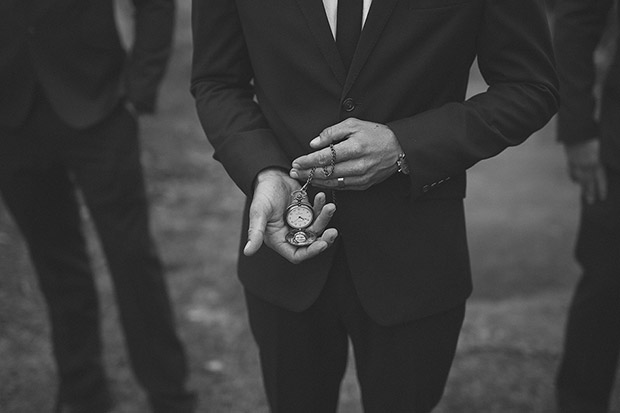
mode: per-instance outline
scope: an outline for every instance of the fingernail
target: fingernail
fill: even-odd
[[[290,176],[295,179],[299,177],[299,175],[297,171],[293,169],[290,172]]]
[[[295,162],[292,164],[292,168],[295,169],[299,169],[301,168],[300,164],[299,164]]]
[[[310,145],[315,145],[320,143],[320,137],[317,137],[313,139],[310,143]]]

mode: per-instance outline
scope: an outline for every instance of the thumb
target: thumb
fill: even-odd
[[[243,251],[245,256],[250,256],[257,252],[262,245],[264,240],[264,235],[266,224],[266,219],[264,215],[257,212],[253,212],[251,209],[250,216],[248,232],[248,240],[245,246]]]

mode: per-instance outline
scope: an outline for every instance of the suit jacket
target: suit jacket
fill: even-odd
[[[554,38],[556,48],[562,105],[558,115],[558,139],[567,144],[576,143],[595,138],[601,138],[601,154],[604,164],[620,172],[620,34],[618,30],[620,23],[620,8],[617,0],[558,0],[556,7],[556,16]],[[611,60],[606,77],[602,82],[602,93],[600,105],[600,118],[595,116],[596,99],[593,90],[599,71],[595,66],[594,53],[609,23],[613,23],[614,19],[616,24],[614,49],[610,50]],[[612,14],[614,3],[616,15]]]
[[[15,128],[23,123],[31,107],[36,89],[40,86],[60,117],[70,125],[79,128],[90,126],[103,118],[126,96],[139,110],[150,111],[154,109],[157,86],[163,75],[171,44],[174,14],[174,0],[133,0],[136,10],[136,25],[135,43],[129,57],[122,46],[116,26],[113,0],[1,0],[0,5],[0,110],[0,126]]]
[[[292,159],[310,151],[309,142],[324,128],[350,117],[387,124],[393,130],[406,155],[412,175],[397,174],[365,191],[338,191],[336,221],[360,300],[371,317],[381,324],[394,324],[441,312],[463,302],[472,291],[463,209],[466,168],[521,142],[546,123],[555,112],[558,103],[550,37],[542,2],[535,0],[374,0],[348,73],[341,60],[320,0],[193,0],[194,61],[191,88],[205,133],[214,147],[214,157],[221,162],[237,185],[251,198],[255,174],[269,166],[290,169]],[[326,278],[334,251],[329,250],[309,261],[293,266],[264,245],[254,257],[239,256],[239,275],[246,288],[263,299],[292,310],[304,310],[316,299]],[[471,64],[476,58],[489,90],[464,102]],[[242,233],[247,231],[247,208]]]

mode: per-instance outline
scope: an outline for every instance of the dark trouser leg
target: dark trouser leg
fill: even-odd
[[[41,168],[35,167],[10,169],[4,168],[0,173],[0,191],[6,204],[26,240],[39,283],[47,304],[51,324],[53,349],[60,380],[59,399],[71,403],[88,403],[99,400],[100,405],[108,396],[102,365],[97,296],[81,229],[79,210],[73,187],[64,168],[55,165]]]
[[[362,322],[358,330],[352,337],[364,409],[365,413],[428,413],[440,402],[455,354],[459,334],[464,318],[465,306],[462,305],[445,313],[431,316],[401,325],[386,327],[378,325],[371,320]]]
[[[339,276],[336,296],[340,299],[344,322],[351,338],[355,355],[357,375],[361,390],[363,407],[366,413],[428,413],[440,402],[455,353],[458,339],[465,313],[465,304],[460,305],[444,313],[392,326],[382,326],[373,321],[364,310],[356,295],[344,254],[340,252],[333,267]]]
[[[338,251],[327,282],[318,300],[307,310],[300,313],[290,312],[260,300],[246,292],[250,325],[259,347],[264,380],[270,406],[274,413],[333,413],[337,406],[340,383],[345,370],[349,335],[353,344],[364,409],[368,413],[427,413],[436,405],[441,397],[455,352],[458,337],[464,316],[464,304],[444,313],[408,323],[389,327],[380,326],[370,319],[358,300],[349,272],[343,248]]]
[[[150,233],[147,201],[142,171],[136,121],[126,111],[119,108],[108,120],[68,140],[66,151],[71,166],[97,229],[114,283],[121,321],[133,369],[138,380],[148,393],[155,412],[193,412],[194,396],[186,390],[187,365],[183,347],[175,331],[174,319],[161,264]]]
[[[577,258],[583,269],[583,275],[576,289],[570,309],[566,330],[564,352],[557,378],[559,408],[561,412],[572,413],[607,413],[620,349],[620,176],[616,174],[609,174],[609,195],[607,200],[590,205],[584,204],[582,208],[581,226],[577,246]]]
[[[316,303],[307,310],[299,313],[289,311],[261,300],[246,291],[246,298],[251,329],[259,348],[263,379],[268,401],[272,413],[333,413],[337,410],[340,385],[346,367],[348,348],[348,338],[335,310],[324,293]]]

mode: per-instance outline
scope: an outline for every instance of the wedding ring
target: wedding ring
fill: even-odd
[[[337,179],[338,187],[339,188],[344,188],[345,184],[345,179],[344,177],[340,177]]]

